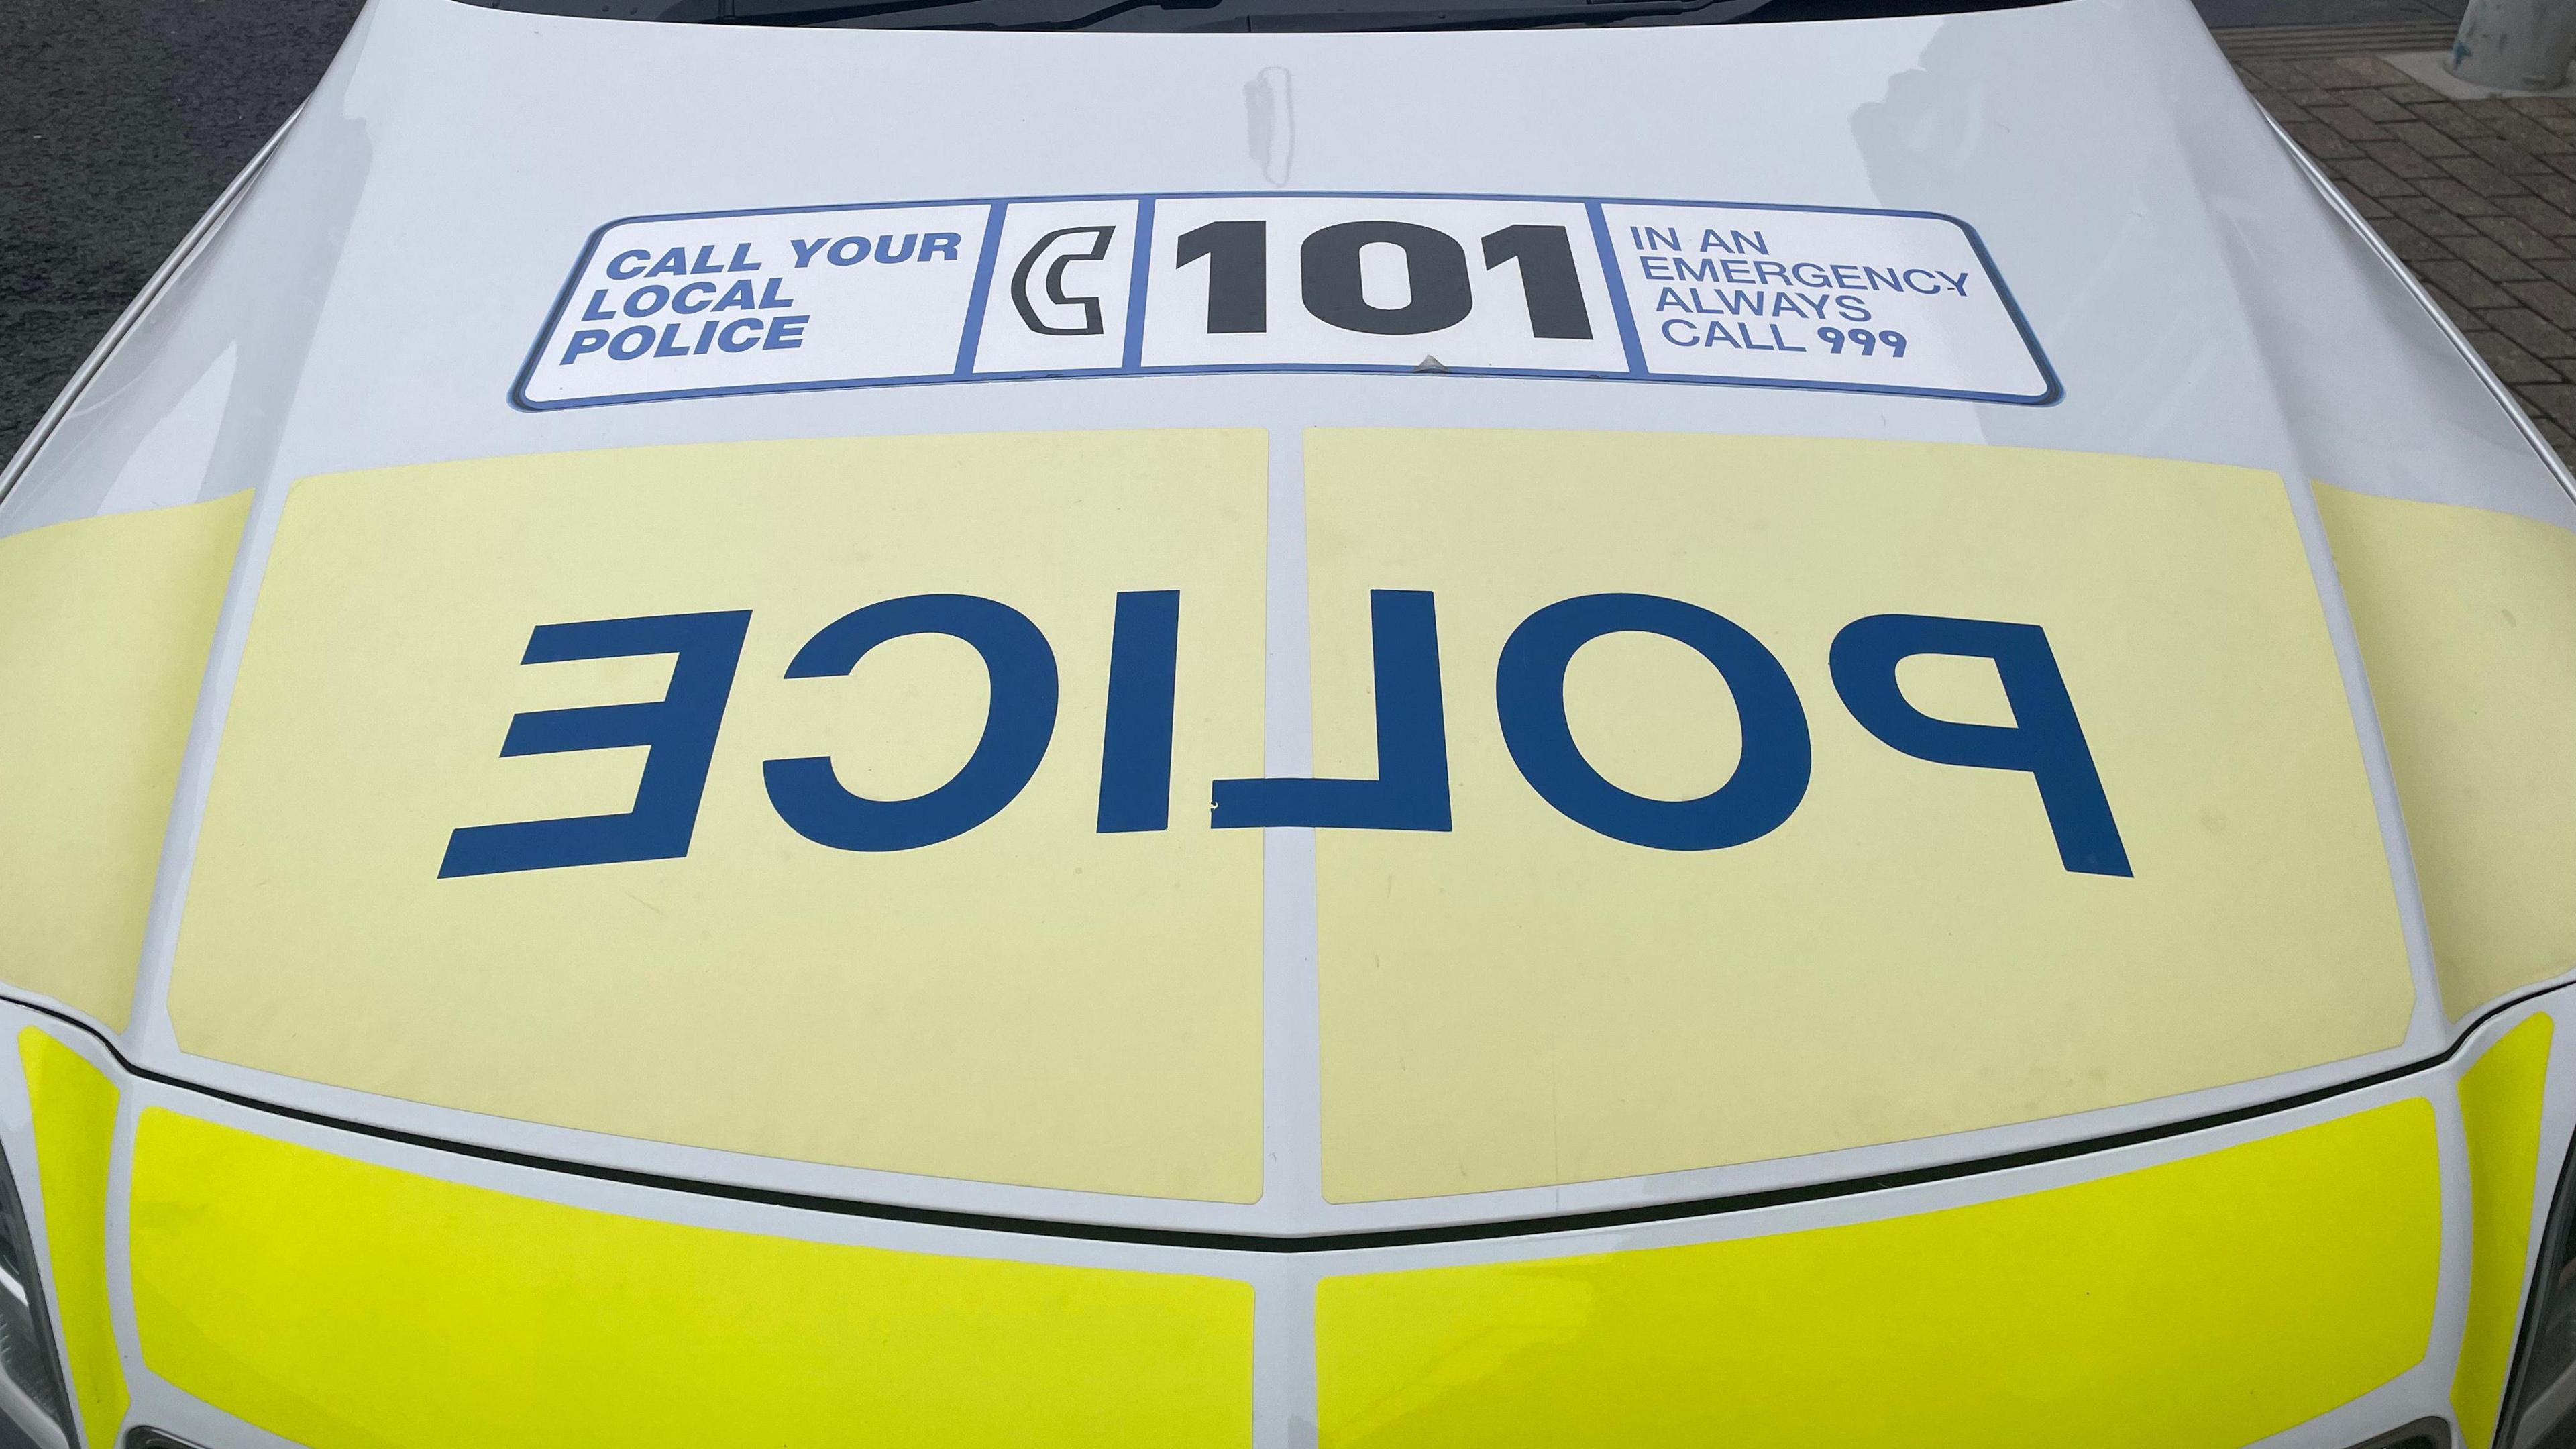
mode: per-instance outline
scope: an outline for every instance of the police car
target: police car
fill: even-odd
[[[2567,475],[2424,295],[2251,102],[2182,0],[1983,5],[1757,0],[1127,0],[373,0],[322,87],[175,256],[13,464],[0,505],[0,1204],[0,1418],[41,1446],[1081,1445],[1392,1449],[1447,1445],[2537,1446],[2576,1406],[2565,1176],[2576,1087],[2576,511]]]

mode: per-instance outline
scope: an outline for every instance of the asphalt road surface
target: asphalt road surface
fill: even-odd
[[[359,0],[0,0],[0,461],[9,456],[105,330],[239,169],[305,97],[325,70],[359,9]]]

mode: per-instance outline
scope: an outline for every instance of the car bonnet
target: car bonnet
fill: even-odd
[[[339,1121],[618,1170],[945,1211],[1243,1234],[1361,1232],[1731,1196],[1984,1159],[2230,1113],[2381,1075],[2441,1052],[2489,1005],[2561,973],[2576,929],[2561,883],[2576,851],[2576,522],[2559,472],[2439,317],[2266,123],[2180,0],[2080,0],[2009,11],[1851,22],[1448,35],[1024,35],[625,24],[377,0],[323,86],[53,420],[0,512],[0,669],[44,702],[0,719],[11,935],[0,976],[155,1074]]]

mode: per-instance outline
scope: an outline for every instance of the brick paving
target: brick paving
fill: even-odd
[[[2576,99],[2535,97],[2459,102],[2415,81],[2376,55],[2306,59],[2245,58],[2236,65],[2251,92],[2324,169],[2431,291],[2564,457],[2576,459]]]

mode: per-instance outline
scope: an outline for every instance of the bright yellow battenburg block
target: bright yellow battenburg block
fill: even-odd
[[[44,1211],[47,1263],[83,1442],[100,1446],[112,1442],[130,1402],[113,1325],[106,1264],[107,1192],[119,1098],[114,1082],[76,1053],[33,1027],[19,1033],[20,1054],[31,1100],[36,1146],[36,1174]]]
[[[1256,431],[894,438],[680,447],[468,462],[302,480],[287,500],[223,740],[174,970],[172,1020],[185,1050],[301,1078],[535,1122],[824,1163],[1157,1197],[1250,1201],[1261,1192],[1260,843],[1254,832],[1210,832],[1204,782],[1260,770],[1265,440]],[[685,856],[440,877],[458,828],[627,812],[638,796],[643,749],[500,756],[515,715],[664,699],[674,655],[521,665],[537,625],[750,611]],[[977,595],[1025,615],[1051,651],[1060,698],[1051,738],[1027,786],[979,827],[918,849],[840,849],[800,835],[770,803],[764,762],[825,757],[842,789],[882,801],[939,790],[977,750],[991,688],[981,656],[959,637],[910,634],[868,651],[852,671],[784,677],[808,639],[862,606],[923,594]],[[1112,629],[1121,591],[1180,593],[1168,830],[1097,830]]]
[[[2457,1019],[2505,992],[2576,967],[2576,751],[2576,531],[2491,510],[2378,497],[2320,485],[2316,492],[2359,640],[2404,814],[2447,1012]]]
[[[2398,1045],[2414,1000],[2389,866],[2349,704],[2283,483],[2269,473],[2200,464],[1969,446],[1713,436],[1387,430],[1312,432],[1307,449],[1317,774],[1374,776],[1369,591],[1428,590],[1435,599],[1455,826],[1449,831],[1325,830],[1317,844],[1325,1181],[1333,1200],[1374,1200],[1563,1183],[1769,1159],[2037,1119],[2254,1079]],[[1548,804],[1517,769],[1497,722],[1497,668],[1507,637],[1544,606],[1599,592],[1661,595],[1720,615],[1749,632],[1795,687],[1814,761],[1802,801],[1777,829],[1724,849],[1655,849],[1595,832]],[[1827,662],[1839,630],[1881,613],[2000,621],[2043,628],[2134,875],[2068,869],[2030,772],[1926,762],[1874,738],[1840,699]],[[1567,727],[1596,770],[1628,794],[1690,800],[1728,782],[1741,747],[1734,699],[1709,662],[1664,636],[1625,632],[1583,647],[1565,673]],[[1917,657],[1895,671],[1913,708],[1957,723],[2014,724],[1995,664],[1970,657]]]
[[[1616,1254],[1324,1279],[1319,1288],[1316,1342],[1323,1449],[1475,1449],[1508,1443],[1660,1449],[1719,1444],[1901,1444],[1913,1449],[2236,1449],[2365,1393],[2419,1362],[2429,1348],[2442,1240],[2433,1111],[2420,1098],[2166,1165],[1986,1204],[1792,1234]]]
[[[2459,1094],[2470,1167],[2472,1254],[2466,1322],[2450,1398],[2459,1417],[2465,1449],[2486,1449],[2492,1444],[2514,1349],[2534,1214],[2542,1113],[2553,1029],[2551,1017],[2536,1014],[2496,1041],[2460,1079]]]
[[[0,823],[0,979],[48,995],[122,1030],[128,1020],[149,906],[187,735],[251,494],[246,492],[209,503],[77,520],[0,538]]]
[[[1241,1446],[1249,1443],[1252,1288],[1235,1280],[901,1253],[677,1225],[535,1200],[346,1159],[154,1108],[140,1120],[133,1180],[132,1278],[144,1362],[186,1391],[312,1449],[430,1449],[587,1444],[694,1449],[704,1445]]]

